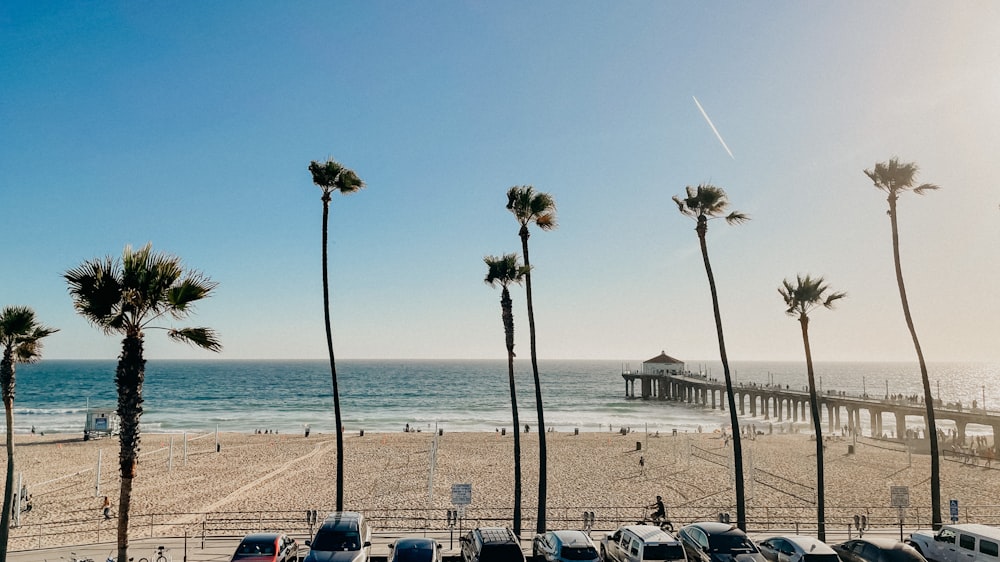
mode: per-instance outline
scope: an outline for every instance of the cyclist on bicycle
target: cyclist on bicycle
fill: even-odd
[[[666,510],[661,496],[657,495],[655,503],[646,507],[651,508],[656,508],[650,515],[650,518],[658,525],[663,523],[666,519]]]

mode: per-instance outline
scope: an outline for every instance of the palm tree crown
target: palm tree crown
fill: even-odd
[[[45,327],[37,323],[34,312],[31,308],[22,306],[7,306],[0,313],[0,346],[5,352],[10,349],[12,362],[21,363],[34,363],[41,359],[42,339],[58,331],[57,329]]]
[[[88,261],[64,273],[76,311],[108,335],[116,333],[132,336],[140,335],[145,327],[165,316],[177,320],[187,317],[192,311],[193,303],[209,296],[217,284],[198,272],[185,272],[179,257],[152,251],[151,243],[137,250],[126,245],[120,262],[109,257]],[[222,350],[216,332],[208,328],[167,329],[170,339],[184,342],[213,351]]]
[[[486,276],[484,282],[492,287],[497,287],[506,288],[512,283],[520,284],[528,270],[528,268],[520,264],[518,255],[515,253],[511,253],[500,256],[488,256],[484,257],[484,263],[488,266],[488,271]]]
[[[328,198],[333,191],[339,191],[343,194],[352,193],[366,187],[362,179],[352,170],[331,159],[323,163],[312,161],[308,166],[313,178],[313,182],[323,190],[324,198]]]
[[[783,285],[778,290],[788,307],[785,313],[790,316],[807,317],[812,310],[820,306],[829,309],[834,308],[834,302],[847,296],[846,292],[827,293],[829,288],[822,277],[813,278],[808,274],[804,276],[798,275],[794,285],[787,279],[783,281]]]
[[[936,190],[940,187],[934,184],[926,183],[915,186],[915,177],[920,168],[914,163],[900,163],[898,157],[893,157],[888,163],[878,162],[873,170],[864,170],[865,174],[873,181],[875,187],[888,193],[890,200],[896,200],[901,192],[912,191],[916,194],[920,195],[929,190]]]
[[[506,208],[511,211],[523,228],[534,222],[541,230],[551,230],[557,227],[556,210],[555,200],[550,194],[536,191],[531,185],[513,186],[508,191],[508,202]]]
[[[679,211],[684,215],[696,219],[702,218],[706,219],[719,218],[725,213],[729,206],[729,202],[726,193],[723,189],[710,184],[700,184],[696,187],[686,186],[686,197],[673,196],[673,201],[678,205]],[[734,211],[724,217],[728,224],[741,224],[749,220],[749,216],[737,211]]]

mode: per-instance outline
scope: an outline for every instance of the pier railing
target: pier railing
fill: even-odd
[[[253,532],[270,531],[284,532],[302,540],[311,537],[316,528],[306,509],[281,511],[132,513],[130,537],[136,540],[155,538],[186,538],[196,544],[207,539],[237,537]],[[409,533],[455,531],[455,535],[478,526],[511,526],[511,508],[478,508],[470,506],[454,527],[449,526],[448,509],[410,509],[354,508],[365,514],[373,528],[380,533],[397,536]],[[11,530],[11,550],[23,550],[113,542],[116,538],[117,520],[87,517],[27,524]],[[898,530],[902,534],[930,527],[930,506],[910,507],[901,512],[897,507],[860,506],[826,506],[827,534],[834,536],[851,536],[855,515],[864,515],[871,530]],[[639,523],[651,510],[643,506],[567,506],[548,508],[547,524],[550,529],[581,529],[590,531],[595,539],[621,525]],[[815,507],[747,506],[747,525],[749,533],[817,533]],[[735,524],[735,511],[731,505],[668,507],[667,515],[676,528],[695,521],[719,520],[721,514],[728,514]],[[1000,526],[1000,505],[962,505],[958,521]],[[530,541],[535,529],[535,506],[523,505],[522,540]],[[316,508],[319,523],[331,510]]]

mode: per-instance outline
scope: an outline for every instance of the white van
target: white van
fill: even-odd
[[[982,524],[953,524],[944,526],[936,533],[929,531],[919,531],[912,533],[906,542],[912,546],[926,558],[934,562],[1000,562],[1000,529]]]
[[[651,525],[627,525],[619,528],[615,533],[606,535],[601,541],[601,555],[603,562],[687,562],[684,549],[679,540],[657,526]]]

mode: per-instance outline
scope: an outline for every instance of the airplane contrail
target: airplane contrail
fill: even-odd
[[[732,152],[729,148],[719,132],[701,105],[695,96],[691,96],[706,121],[709,125],[723,147],[731,158],[735,160],[735,158]]]

